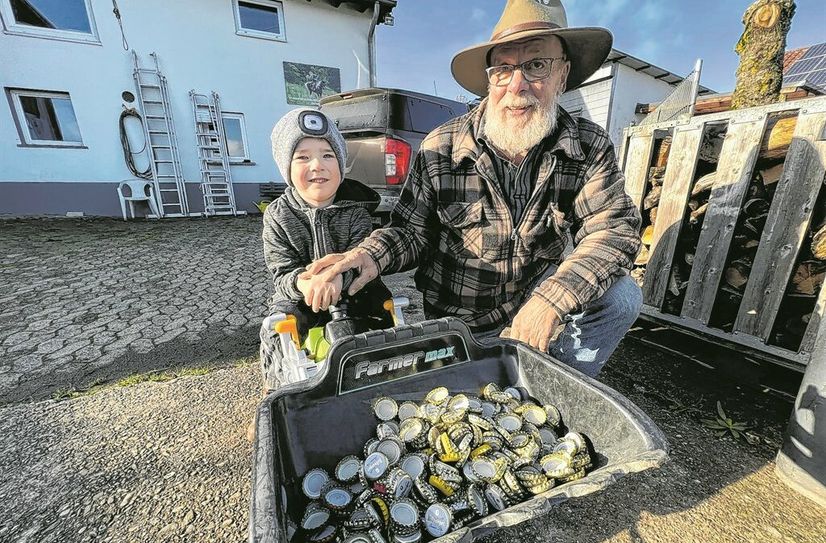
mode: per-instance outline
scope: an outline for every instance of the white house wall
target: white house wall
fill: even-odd
[[[646,103],[659,102],[672,93],[675,87],[661,80],[656,79],[650,75],[635,70],[627,66],[618,63],[615,74],[616,84],[611,111],[611,118],[609,128],[609,133],[614,144],[619,148],[623,129],[639,122],[646,116],[635,113],[637,103]]]
[[[560,105],[567,111],[573,115],[588,119],[605,128],[609,118],[612,82],[610,64],[602,67],[578,88],[563,94],[560,98]]]
[[[223,111],[244,113],[249,155],[252,164],[231,167],[239,207],[249,209],[257,194],[257,184],[281,180],[271,156],[269,135],[274,122],[288,110],[298,106],[287,104],[282,62],[286,61],[340,68],[342,91],[358,87],[357,56],[365,66],[369,65],[367,36],[372,15],[343,7],[336,9],[321,1],[283,0],[286,42],[237,35],[232,0],[145,0],[119,3],[128,45],[139,52],[144,66],[150,62],[149,52],[157,51],[169,88],[184,178],[190,183],[190,205],[194,210],[203,209],[196,183],[200,180],[188,90],[220,93]],[[0,33],[0,87],[69,92],[85,149],[22,147],[7,98],[0,99],[0,213],[12,214],[83,212],[90,214],[118,215],[120,211],[113,183],[132,177],[123,159],[117,123],[122,109],[121,92],[134,90],[131,55],[122,48],[120,31],[109,0],[91,0],[101,44],[88,44]],[[367,75],[362,71],[362,86],[368,85]],[[73,200],[72,193],[88,195]]]

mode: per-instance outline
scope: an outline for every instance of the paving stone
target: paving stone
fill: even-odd
[[[61,338],[55,338],[43,342],[39,344],[37,348],[37,352],[41,354],[48,354],[53,353],[60,350],[65,345],[65,340]]]
[[[272,284],[262,258],[260,217],[241,217],[217,221],[193,221],[127,222],[105,219],[32,219],[5,221],[0,226],[0,309],[0,403],[10,398],[47,397],[55,387],[81,381],[88,372],[106,369],[131,351],[140,355],[140,368],[129,367],[125,372],[146,371],[169,366],[169,354],[154,356],[151,347],[175,340],[195,344],[203,343],[202,331],[212,328],[210,341],[218,341],[222,350],[237,348],[239,357],[253,355],[254,347],[229,337],[225,346],[215,332],[230,334],[263,318]],[[25,369],[25,380],[19,382],[19,368]]]

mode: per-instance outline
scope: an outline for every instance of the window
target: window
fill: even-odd
[[[283,8],[281,2],[273,0],[233,0],[235,12],[237,34],[242,35],[283,41],[286,39],[284,25]]]
[[[69,94],[63,93],[20,90],[11,90],[10,94],[13,107],[23,141],[26,145],[39,145],[78,146],[83,145],[78,124]]]
[[[90,3],[91,0],[0,0],[0,13],[8,33],[83,42],[99,43]]]
[[[222,117],[226,139],[227,154],[231,162],[249,162],[249,157],[247,147],[245,124],[243,114],[237,113],[229,113],[223,112]]]

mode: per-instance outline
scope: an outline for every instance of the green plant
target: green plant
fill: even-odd
[[[745,439],[752,444],[752,436],[748,436],[746,432],[748,428],[744,423],[736,422],[727,415],[723,409],[720,401],[716,401],[717,415],[717,419],[701,419],[704,426],[714,431],[719,438],[729,434],[738,439],[741,438]]]
[[[271,200],[265,199],[262,200],[258,202],[255,202],[255,205],[262,214],[265,212],[268,206],[271,202]]]

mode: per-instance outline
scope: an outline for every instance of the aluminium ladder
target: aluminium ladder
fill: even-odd
[[[160,71],[157,53],[150,53],[155,67],[142,68],[137,54],[133,49],[133,73],[138,99],[142,111],[146,147],[149,151],[154,192],[160,217],[188,217],[189,213],[186,191],[177,145],[177,140],[169,97],[166,77]]]
[[[190,97],[192,105],[201,177],[201,189],[203,193],[205,216],[221,215],[244,215],[244,211],[239,212],[236,207],[227,148],[219,96],[215,91],[208,95],[191,90]]]

